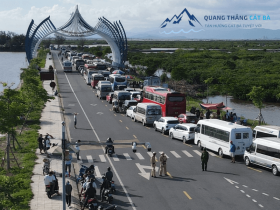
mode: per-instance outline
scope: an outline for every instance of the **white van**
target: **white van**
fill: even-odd
[[[135,110],[134,115],[134,122],[141,121],[144,126],[147,124],[152,124],[155,122],[153,121],[158,121],[162,116],[161,106],[153,103],[138,103]]]
[[[230,155],[229,148],[230,150],[230,142],[231,140],[236,147],[235,155],[244,155],[245,149],[251,145],[253,137],[252,136],[252,129],[248,127],[236,124],[229,122],[216,119],[205,119],[203,120],[199,120],[197,124],[197,128],[195,130],[195,136],[194,143],[198,145],[201,149],[204,147],[211,150],[218,152],[220,157],[222,157],[225,155]]]
[[[264,125],[260,126],[256,126],[253,131],[253,134],[254,138],[271,137],[273,137],[280,138],[280,126],[268,125]]]
[[[98,90],[101,86],[102,85],[107,84],[105,85],[110,85],[112,84],[108,81],[103,81],[105,80],[101,81],[98,81],[97,85],[94,87]]]
[[[99,97],[99,99],[105,98],[107,94],[109,94],[112,90],[111,85],[109,84],[103,84],[101,83],[98,88],[97,91],[97,97]]]
[[[258,138],[254,140],[250,147],[246,148],[244,155],[245,164],[248,166],[251,164],[253,164],[272,169],[272,172],[275,176],[279,174],[280,166],[280,143],[278,138],[274,137],[267,137],[263,138]]]

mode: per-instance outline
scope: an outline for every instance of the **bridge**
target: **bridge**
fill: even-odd
[[[116,67],[124,67],[124,64],[127,58],[127,40],[125,31],[120,21],[111,22],[104,17],[98,18],[98,22],[95,27],[90,26],[82,17],[79,11],[78,6],[76,6],[76,10],[71,16],[69,20],[62,26],[57,29],[50,19],[50,16],[45,19],[38,25],[35,24],[33,19],[29,26],[26,34],[25,47],[26,54],[28,62],[32,59],[36,57],[37,50],[42,40],[48,36],[52,34],[56,34],[61,36],[70,37],[88,37],[96,34],[100,36],[106,40],[110,47],[112,51],[113,59],[112,65]]]

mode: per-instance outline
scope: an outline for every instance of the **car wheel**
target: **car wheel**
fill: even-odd
[[[146,124],[144,120],[142,120],[142,125],[145,126]]]
[[[223,150],[220,148],[218,151],[220,157],[223,158],[224,154],[223,155]]]
[[[184,135],[183,138],[183,143],[186,144],[186,139]]]
[[[246,166],[250,166],[251,165],[250,161],[248,157],[246,157],[245,160],[245,164]]]
[[[277,168],[274,164],[272,167],[272,172],[274,176],[277,176],[279,173]]]
[[[157,131],[156,125],[154,124],[153,126],[155,131]]]
[[[197,145],[200,149],[201,151],[202,149],[201,141],[198,141]]]

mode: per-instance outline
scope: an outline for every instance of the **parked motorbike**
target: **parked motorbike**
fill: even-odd
[[[46,158],[44,158],[43,161],[43,166],[42,167],[43,171],[43,175],[45,175],[49,174],[50,168],[50,159]]]

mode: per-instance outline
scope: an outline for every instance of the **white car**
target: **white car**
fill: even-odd
[[[134,119],[134,111],[132,110],[135,110],[136,106],[130,106],[126,111],[126,116],[132,118],[130,119]]]
[[[173,117],[161,117],[158,121],[154,121],[153,128],[154,126],[155,131],[159,130],[160,131],[164,134],[168,133],[170,129],[178,124],[179,124],[179,122],[177,118]]]
[[[169,135],[171,139],[175,139],[174,138],[178,139],[183,140],[183,143],[185,143],[190,140],[193,140],[195,135],[195,129],[197,125],[196,124],[188,123],[181,123],[183,124],[179,124],[169,130]]]

